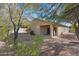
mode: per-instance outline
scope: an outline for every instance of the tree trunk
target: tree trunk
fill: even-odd
[[[18,40],[17,42],[18,36],[18,32],[16,30],[14,33],[14,55],[16,55],[16,50],[18,47]]]
[[[75,32],[78,40],[79,40],[79,28],[77,28]]]
[[[16,30],[14,33],[14,49],[17,49],[17,44],[18,32]]]
[[[77,24],[75,32],[78,40],[79,40],[79,22],[77,22]]]

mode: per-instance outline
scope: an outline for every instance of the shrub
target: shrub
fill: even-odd
[[[43,38],[44,40],[43,36],[37,35],[35,35],[34,38],[34,44],[39,45],[43,42]]]
[[[27,45],[23,43],[19,43],[18,48],[16,50],[16,55],[23,56],[27,56],[25,55],[30,56],[34,56],[39,55],[39,51],[34,44],[32,47],[28,47]]]
[[[27,56],[25,55],[30,56],[38,56],[40,53],[39,44],[40,46],[43,41],[43,36],[38,35],[34,35],[36,36],[33,36],[33,42],[29,44],[33,44],[32,45],[31,47],[20,41],[18,41],[18,46],[16,50],[16,55],[23,56]]]
[[[35,35],[34,31],[30,31],[30,35]]]

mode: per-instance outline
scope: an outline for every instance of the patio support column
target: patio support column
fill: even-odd
[[[53,37],[53,25],[51,23],[50,28],[50,35],[52,39]]]

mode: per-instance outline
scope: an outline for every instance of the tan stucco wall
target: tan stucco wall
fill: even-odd
[[[32,21],[31,28],[35,32],[35,34],[40,34],[41,35],[43,33],[43,31],[46,31],[46,29],[44,28],[43,29],[40,29],[40,26],[49,25],[50,26],[50,36],[51,36],[51,38],[53,38],[53,28],[55,26],[57,27],[58,36],[61,35],[62,31],[64,34],[65,32],[69,32],[68,28],[59,25],[53,25],[52,23],[50,23],[48,21],[44,21],[44,20],[34,20]],[[42,31],[42,33],[40,33],[40,30]],[[44,34],[45,34],[45,33]]]
[[[53,37],[53,25],[51,23],[50,28],[50,35],[52,39]]]
[[[32,31],[33,30],[35,34],[40,34],[40,26],[37,24],[32,23],[31,26]]]
[[[46,21],[40,20],[33,20],[31,24],[31,28],[35,33],[36,34],[41,34],[40,31],[40,26],[46,25],[50,25],[50,23]],[[45,31],[46,31],[46,30],[45,29]]]
[[[44,34],[43,35],[47,34],[47,28],[50,28],[50,25],[45,25],[47,26],[40,26],[40,34]]]
[[[68,33],[69,32],[69,28],[60,26],[58,28],[58,36],[62,34],[60,33]]]

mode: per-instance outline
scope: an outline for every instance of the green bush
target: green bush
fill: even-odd
[[[25,43],[19,41],[18,44],[18,46],[16,50],[16,55],[23,56],[27,56],[25,55],[30,56],[38,56],[40,53],[39,44],[40,46],[43,41],[43,36],[38,35],[34,35],[36,36],[33,36],[33,42],[29,44],[33,44],[32,45],[31,47],[26,45]]]
[[[21,26],[23,28],[27,28],[28,30],[31,26],[31,25],[30,21],[25,19],[24,21],[23,19]]]
[[[30,35],[35,35],[34,31],[30,31]]]
[[[76,24],[72,24],[71,29],[72,32],[75,32],[76,30]]]
[[[42,37],[44,36],[36,35],[34,37],[34,42],[36,45],[40,45],[43,41],[44,38]]]
[[[39,51],[36,47],[36,46],[33,45],[32,47],[28,47],[27,45],[23,43],[19,43],[18,48],[16,50],[16,55],[23,56],[27,56],[25,55],[30,56],[34,56],[39,55]]]

